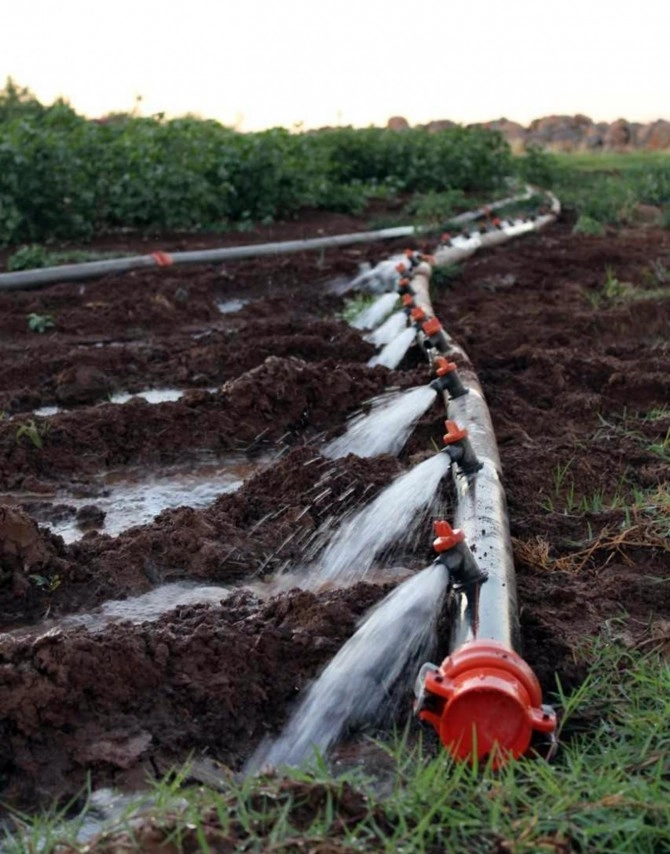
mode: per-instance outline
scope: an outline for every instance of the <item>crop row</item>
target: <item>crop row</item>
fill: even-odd
[[[478,129],[456,128],[435,133],[420,129],[393,132],[378,128],[338,128],[297,134],[280,128],[257,133],[239,133],[214,121],[187,117],[170,120],[119,115],[97,120],[84,119],[62,100],[47,107],[9,81],[0,95],[0,245],[54,238],[86,238],[95,233],[122,228],[151,230],[211,228],[288,216],[307,206],[359,213],[370,196],[443,191],[489,191],[497,189],[511,170],[510,149],[499,134]]]

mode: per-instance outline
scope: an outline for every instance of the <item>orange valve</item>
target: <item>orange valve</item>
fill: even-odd
[[[404,306],[409,308],[410,307],[414,306],[414,302],[413,297],[411,294],[404,294],[402,297],[402,302]]]
[[[415,711],[418,717],[435,728],[442,743],[455,759],[475,762],[491,757],[494,768],[500,768],[509,758],[518,758],[528,750],[533,733],[553,734],[556,729],[556,716],[551,708],[542,704],[541,688],[531,668],[517,653],[493,639],[480,639],[465,643],[438,666],[427,664],[422,667],[417,681]]]
[[[438,377],[444,376],[456,370],[457,370],[457,365],[442,356],[437,356],[436,363],[437,366],[435,372]]]
[[[437,536],[433,544],[433,548],[438,554],[454,548],[455,546],[464,541],[464,534],[462,530],[458,529],[453,529],[447,521],[436,521],[434,524],[434,529]]]
[[[436,562],[441,563],[449,572],[449,588],[457,593],[463,591],[468,597],[477,596],[478,587],[487,580],[488,574],[479,567],[464,538],[464,533],[459,529],[453,529],[447,521],[436,521],[434,526],[437,537],[434,541],[433,546],[438,555]]]
[[[442,356],[436,358],[436,378],[430,384],[431,388],[438,392],[448,392],[450,399],[455,399],[468,393],[468,388],[464,386],[458,373],[456,364],[448,360]]]
[[[445,420],[446,432],[443,439],[445,445],[443,452],[448,454],[453,463],[456,463],[463,474],[470,475],[481,469],[483,464],[479,461],[470,441],[467,430],[459,427],[454,421]]]
[[[418,323],[422,321],[426,318],[426,314],[423,309],[419,307],[415,307],[411,312],[411,316],[414,321]]]
[[[445,427],[447,431],[443,437],[443,441],[445,445],[454,444],[468,438],[468,433],[467,429],[458,427],[455,421],[451,420],[445,420]]]
[[[442,330],[442,326],[440,322],[437,318],[434,317],[429,319],[423,324],[422,328],[425,334],[429,337],[439,334]]]

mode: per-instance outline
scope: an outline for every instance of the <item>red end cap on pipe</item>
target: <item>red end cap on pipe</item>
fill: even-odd
[[[481,639],[466,643],[447,658],[438,669],[426,673],[420,706],[417,710],[419,719],[431,724],[437,732],[442,743],[455,759],[472,761],[492,757],[493,767],[500,767],[508,758],[518,758],[527,751],[534,732],[551,733],[556,729],[556,715],[550,708],[542,705],[541,688],[531,668],[518,654],[497,641]]]
[[[414,304],[413,296],[410,294],[404,294],[402,297],[402,301],[405,306],[408,307],[413,306]]]
[[[423,309],[419,307],[415,307],[417,308],[412,309],[411,314],[412,319],[416,322],[422,321],[426,316],[426,315]]]

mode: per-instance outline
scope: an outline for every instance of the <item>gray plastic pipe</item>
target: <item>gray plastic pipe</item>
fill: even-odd
[[[485,206],[469,211],[463,213],[450,218],[450,222],[461,225],[475,220],[484,216],[489,212],[499,209],[508,205],[527,200],[533,196],[537,191],[528,184],[523,193],[503,199],[495,201]]]
[[[101,261],[97,261],[0,274],[0,290],[36,289],[59,282],[83,280],[137,269],[203,263],[211,263],[293,253],[309,250],[315,250],[412,236],[421,231],[423,227],[403,226],[372,231],[338,235],[308,239],[173,253],[158,252],[151,254]]]
[[[401,226],[371,231],[329,236],[318,238],[173,253],[160,252],[130,257],[65,265],[8,273],[0,273],[0,291],[37,289],[60,282],[83,280],[140,269],[187,264],[212,263],[330,248],[411,236],[429,230],[430,226]],[[514,202],[529,198],[533,191],[529,186],[524,194],[496,201],[484,208],[462,214],[452,220],[457,223],[464,223],[480,217],[488,210],[493,210]]]

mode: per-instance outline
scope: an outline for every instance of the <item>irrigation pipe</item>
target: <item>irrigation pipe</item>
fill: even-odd
[[[409,283],[405,264],[398,267],[399,287],[416,326],[418,338],[439,376],[433,386],[443,394],[448,416],[444,450],[461,463],[451,467],[456,501],[452,528],[447,522],[436,523],[438,559],[453,573],[452,626],[448,656],[439,667],[430,663],[423,666],[417,680],[415,709],[419,718],[435,728],[444,746],[458,759],[483,759],[492,754],[494,764],[526,752],[536,732],[552,737],[556,727],[555,713],[543,703],[538,680],[519,652],[520,638],[514,564],[506,500],[502,482],[500,460],[490,415],[478,379],[464,350],[445,332],[434,314],[429,290],[431,265],[410,255]],[[494,246],[525,233],[537,230],[556,220],[561,204],[551,195],[549,212],[532,220],[497,223],[491,230],[451,240],[435,252],[435,263],[456,263],[481,248]],[[458,368],[446,358],[456,355],[461,363]]]
[[[408,237],[430,230],[430,226],[421,225],[417,226],[402,226],[371,231],[328,236],[299,240],[171,253],[161,251],[144,255],[27,270],[0,274],[0,291],[37,289],[60,282],[84,280],[141,269],[203,263],[213,263],[331,248],[370,242]],[[452,221],[461,224],[483,216],[487,212],[530,197],[532,192],[529,187],[523,194],[496,201],[489,206],[454,217]]]

